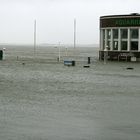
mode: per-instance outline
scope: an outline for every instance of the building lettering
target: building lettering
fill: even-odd
[[[116,26],[140,26],[140,19],[119,19],[115,21]]]

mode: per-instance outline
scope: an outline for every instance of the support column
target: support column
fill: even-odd
[[[130,27],[128,30],[128,34],[127,47],[127,51],[130,51],[130,40],[131,42],[130,38],[131,40],[130,35]]]
[[[111,29],[111,36],[110,40],[111,38],[110,42],[111,40],[110,46],[111,44],[110,49],[112,52],[113,48],[113,29]]]
[[[105,29],[105,47],[107,46],[107,29]],[[105,48],[104,48],[104,49],[105,49]]]
[[[139,27],[138,36],[139,36],[138,39],[138,51],[140,51],[140,29]]]
[[[100,50],[104,50],[103,47],[104,40],[103,39],[103,29],[100,29]]]
[[[118,29],[118,51],[121,51],[121,31],[122,30]]]

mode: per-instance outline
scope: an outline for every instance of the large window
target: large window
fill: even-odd
[[[103,30],[103,51],[105,48],[105,30]]]
[[[105,39],[105,30],[103,28],[102,32],[103,30],[103,39]]]
[[[134,50],[137,51],[138,49],[138,40],[139,36],[138,29],[130,29],[130,39],[131,37],[130,42],[130,50]]]
[[[111,45],[111,41],[107,41],[108,50],[110,50]]]
[[[118,50],[118,40],[119,34],[118,33],[118,29],[113,29],[113,50]]]
[[[126,29],[121,29],[121,38],[123,39],[127,39],[128,37],[128,30]]]
[[[127,41],[121,41],[121,50],[127,50]]]
[[[132,39],[138,39],[138,29],[132,29],[130,30],[131,38]]]
[[[118,29],[113,29],[113,39],[118,39]]]
[[[118,41],[113,41],[113,50],[118,50]]]
[[[107,31],[107,39],[111,39],[111,30],[109,28]]]
[[[138,50],[138,41],[131,41],[131,50]]]
[[[106,46],[108,46],[108,50],[116,50],[114,51],[118,50],[119,52],[119,50],[126,51],[128,50],[137,51],[139,50],[139,36],[140,36],[139,32],[139,28],[134,28],[130,27],[132,28],[121,28],[103,29],[102,32],[102,49],[104,50]]]

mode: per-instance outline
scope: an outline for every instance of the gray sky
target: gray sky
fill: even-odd
[[[99,42],[99,18],[100,16],[116,14],[121,14],[140,13],[140,0],[0,0],[0,43],[10,43],[29,44],[33,43],[34,19],[38,20],[37,21],[37,43],[59,43],[57,42],[72,44],[73,42],[73,21],[76,17],[77,25],[77,43],[82,44],[91,44]]]

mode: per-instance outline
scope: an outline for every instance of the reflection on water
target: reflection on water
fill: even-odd
[[[78,62],[75,67],[66,67],[61,63],[54,63],[56,57],[56,54],[51,55],[51,60],[53,63],[48,63],[47,56],[47,49],[43,48],[39,50],[40,54],[36,61],[27,56],[32,52],[28,52],[27,49],[20,48],[13,50],[11,49],[7,50],[7,60],[3,61],[0,61],[0,139],[5,140],[21,140],[19,139],[28,140],[94,140],[138,140],[140,137],[140,120],[139,122],[140,114],[139,110],[140,108],[139,96],[140,90],[139,84],[140,72],[140,68],[139,63],[109,62],[105,65],[101,62],[92,60],[91,66],[87,69],[83,68],[85,61]],[[97,57],[97,50],[92,54],[93,47],[91,50],[81,49],[83,51],[78,50],[78,54],[82,60],[86,60],[86,56],[84,57],[85,53],[93,56],[93,58]],[[126,70],[127,65],[134,67],[134,70]],[[18,61],[17,61],[15,56],[19,55],[21,54]],[[43,63],[42,60],[41,55],[43,55]],[[25,65],[21,65],[24,61]]]

